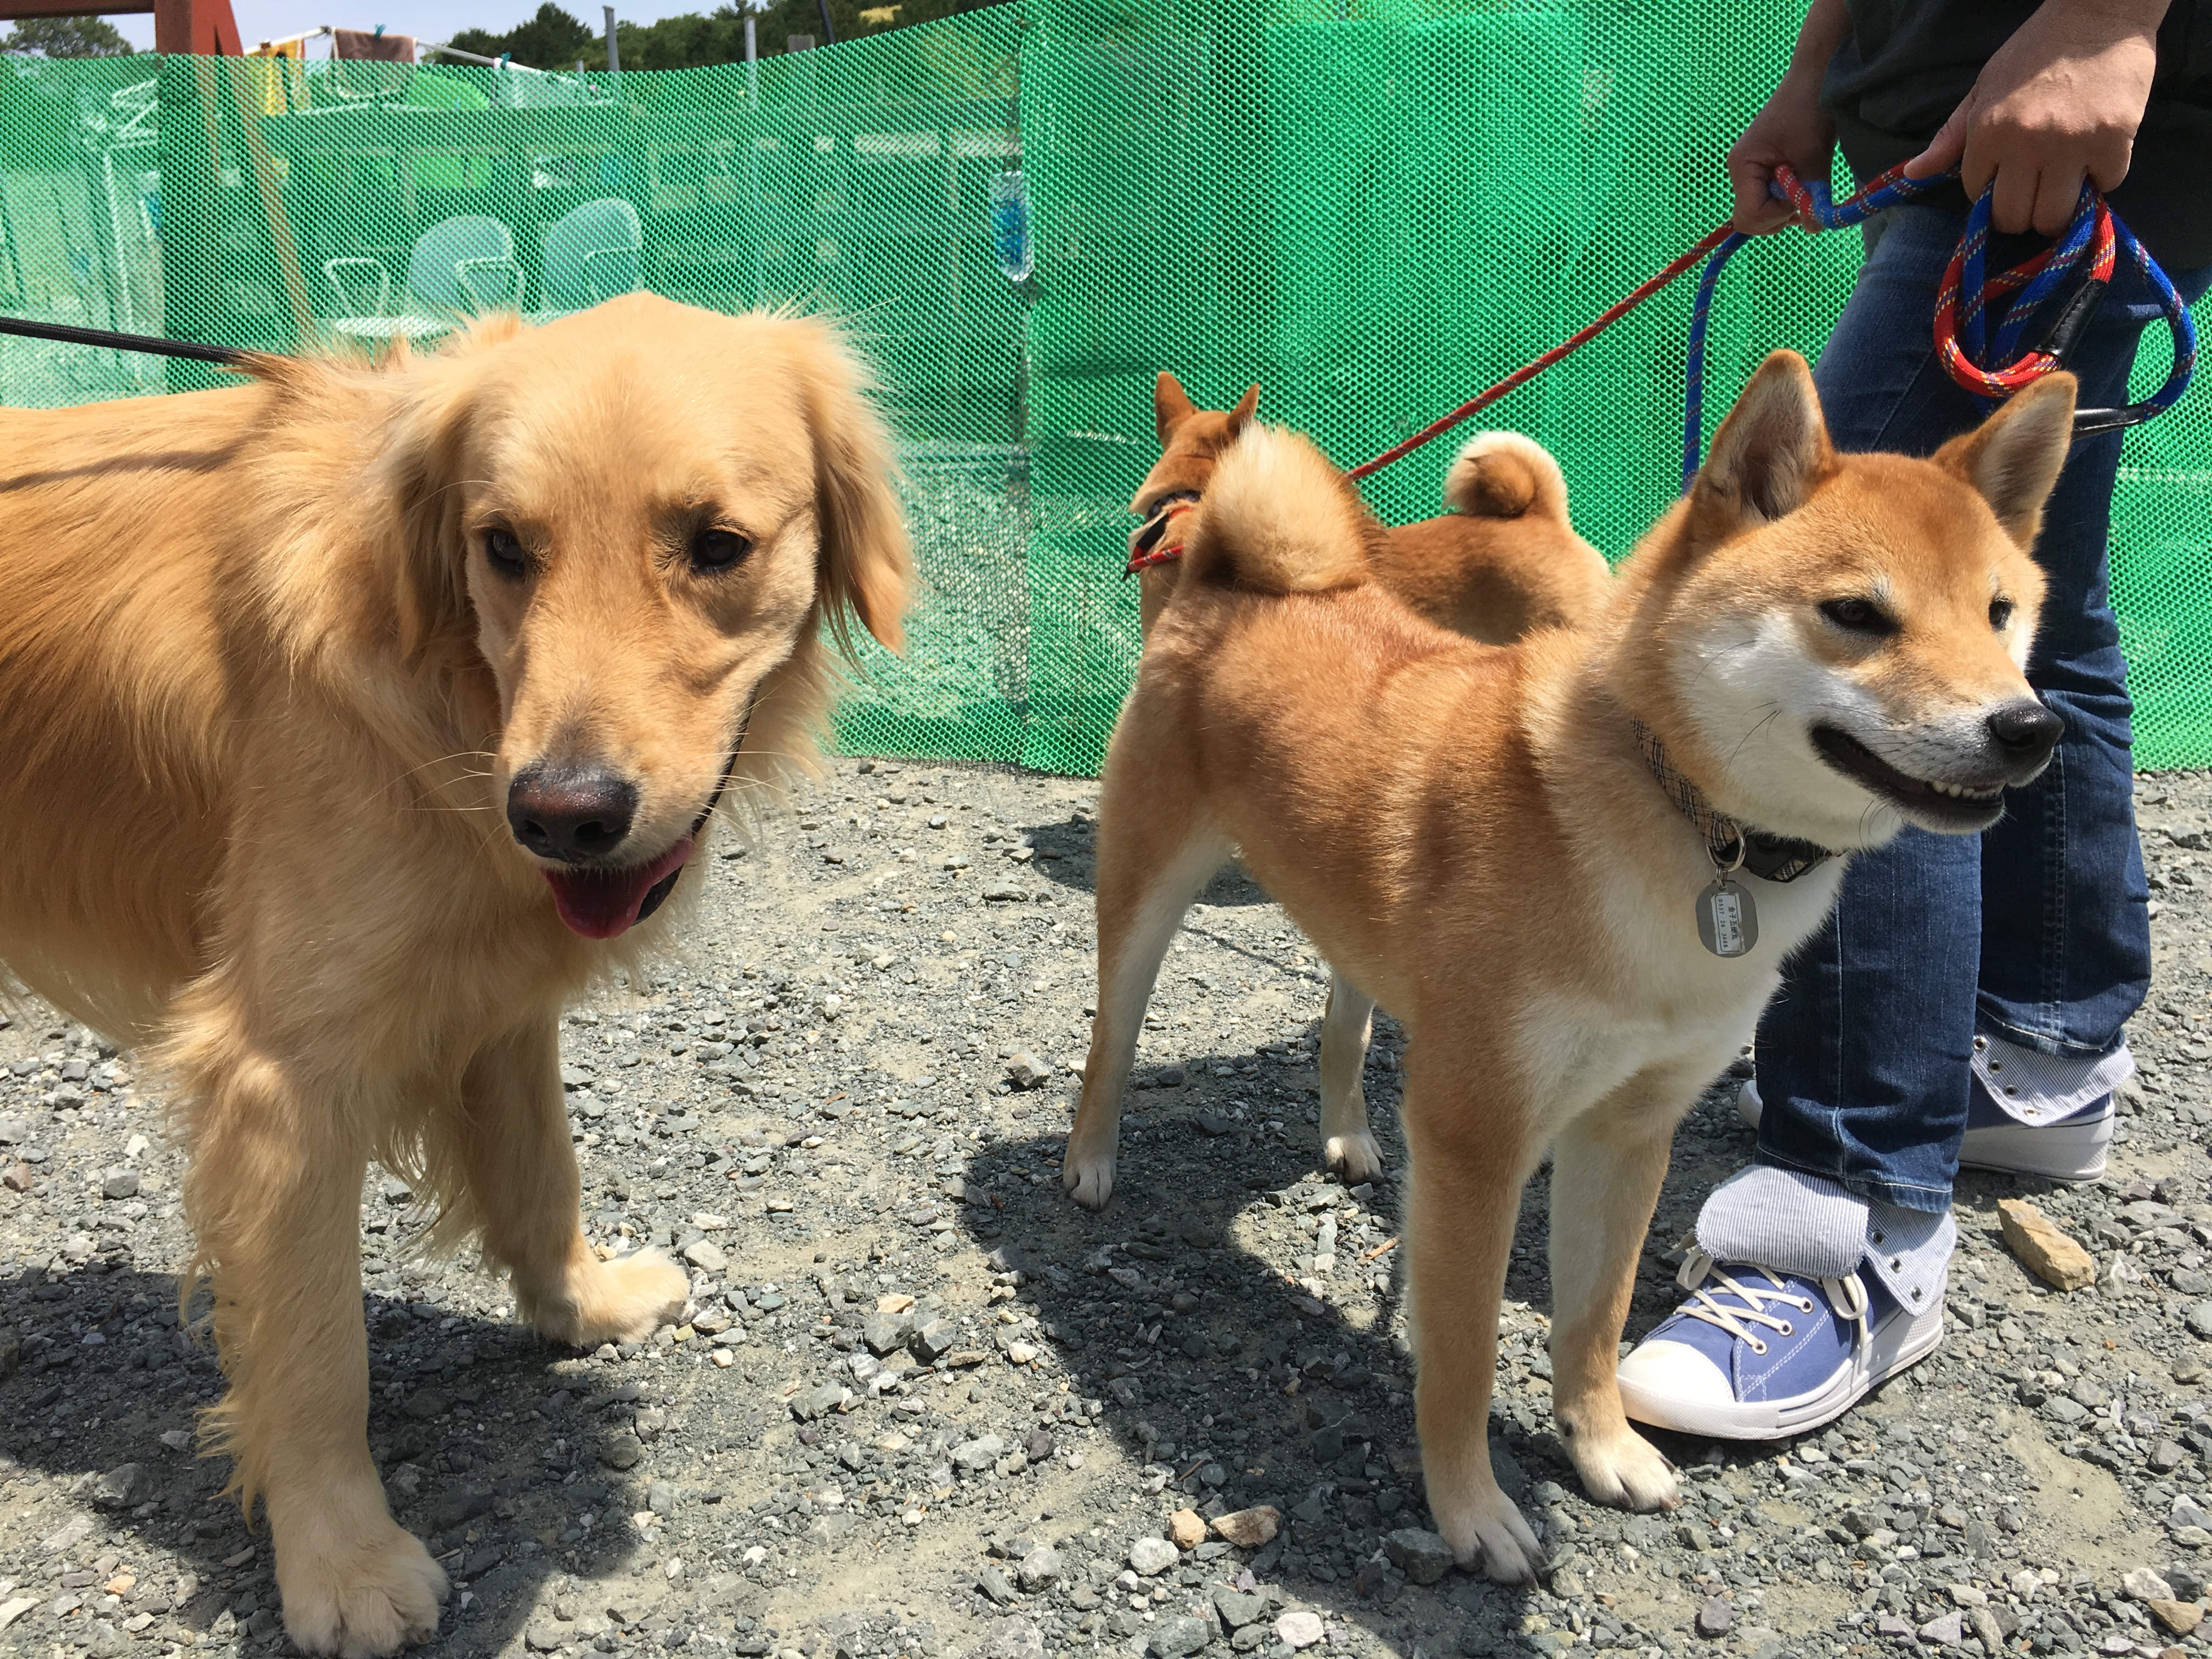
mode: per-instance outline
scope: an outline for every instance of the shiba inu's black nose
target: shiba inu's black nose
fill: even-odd
[[[521,846],[540,857],[570,863],[599,859],[613,851],[629,834],[637,804],[637,789],[628,781],[610,772],[539,765],[524,769],[511,781],[507,811],[512,831]]]
[[[2063,731],[2063,720],[2034,699],[2022,699],[2003,705],[1988,715],[1985,723],[1990,736],[2008,757],[2038,763],[2049,757]]]

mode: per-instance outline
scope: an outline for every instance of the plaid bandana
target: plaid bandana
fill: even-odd
[[[1790,883],[1836,855],[1814,843],[1745,828],[1717,811],[1698,787],[1674,765],[1659,736],[1639,720],[1632,720],[1639,747],[1653,775],[1677,809],[1699,830],[1717,870],[1731,871],[1739,867],[1747,873],[1776,884]]]

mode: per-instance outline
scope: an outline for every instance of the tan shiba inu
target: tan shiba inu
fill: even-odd
[[[1540,628],[1584,628],[1595,621],[1613,591],[1604,556],[1573,531],[1565,478],[1556,459],[1539,444],[1516,431],[1484,431],[1465,442],[1443,480],[1446,514],[1383,531],[1369,545],[1374,583],[1428,620],[1473,640],[1513,644]],[[1226,412],[1197,409],[1174,374],[1161,371],[1154,386],[1156,423],[1163,453],[1133,497],[1131,507],[1146,523],[1131,543],[1150,560],[1139,570],[1142,627],[1147,638],[1175,591],[1182,563],[1176,554],[1220,461],[1253,421],[1260,388],[1254,386]],[[1381,1152],[1370,1128],[1362,1079],[1376,1001],[1339,969],[1333,972],[1322,1024],[1319,1068],[1323,1159],[1351,1184],[1371,1179],[1382,1170]]]
[[[1845,856],[1913,825],[1970,834],[1996,821],[2003,792],[2039,775],[2061,729],[2022,677],[2044,580],[2027,553],[2069,444],[2074,383],[2054,374],[1928,460],[1833,452],[1802,360],[1775,353],[1747,386],[1688,496],[1665,514],[1622,569],[1622,592],[1588,632],[1546,631],[1514,647],[1471,644],[1408,613],[1373,580],[1379,531],[1354,491],[1303,438],[1255,427],[1222,459],[1192,532],[1182,580],[1148,646],[1104,770],[1098,854],[1099,1011],[1063,1181],[1092,1207],[1112,1192],[1119,1105],[1157,968],[1189,899],[1232,850],[1344,969],[1398,1013],[1409,1035],[1404,1115],[1412,1161],[1406,1237],[1419,1377],[1416,1404],[1431,1508],[1461,1560],[1505,1582],[1531,1577],[1542,1560],[1534,1536],[1492,1478],[1486,1434],[1502,1285],[1522,1185],[1552,1147],[1553,1380],[1559,1429],[1594,1498],[1644,1510],[1678,1501],[1673,1468],[1628,1425],[1615,1383],[1616,1348],[1674,1124],[1751,1034],[1787,952],[1824,919]]]

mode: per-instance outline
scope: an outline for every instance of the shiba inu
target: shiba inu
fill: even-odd
[[[1643,1510],[1679,1501],[1674,1468],[1625,1419],[1615,1378],[1616,1349],[1675,1123],[1751,1034],[1787,952],[1825,918],[1844,860],[1912,824],[1945,833],[1983,830],[2047,762],[2061,726],[2023,678],[2044,580],[2028,553],[2069,441],[2073,381],[2053,374],[1929,459],[1834,453],[1803,361],[1778,352],[1753,375],[1688,494],[1641,541],[1596,624],[1500,647],[1468,641],[1410,613],[1377,580],[1382,532],[1354,491],[1304,439],[1255,425],[1223,456],[1191,529],[1183,571],[1148,646],[1104,769],[1098,849],[1099,1010],[1062,1178],[1080,1203],[1103,1206],[1113,1190],[1119,1105],[1158,966],[1189,899],[1232,852],[1344,970],[1395,1012],[1409,1034],[1403,1115],[1412,1159],[1406,1234],[1419,1430],[1431,1510],[1462,1562],[1516,1582],[1539,1571],[1538,1541],[1492,1477],[1486,1433],[1504,1276],[1522,1185],[1551,1148],[1553,1398],[1558,1426],[1593,1498]]]
[[[1386,531],[1370,547],[1375,583],[1431,622],[1480,641],[1506,645],[1540,628],[1577,628],[1593,623],[1613,591],[1604,556],[1571,529],[1565,480],[1555,459],[1538,443],[1514,431],[1486,431],[1465,442],[1447,472],[1443,492],[1450,513]],[[1221,458],[1252,422],[1259,390],[1255,386],[1226,412],[1197,409],[1175,375],[1163,370],[1156,381],[1154,404],[1162,453],[1130,503],[1144,523],[1132,538],[1132,567],[1140,580],[1142,624],[1147,637],[1178,580],[1182,544]],[[1322,1023],[1319,1066],[1322,1152],[1326,1164],[1354,1184],[1382,1170],[1381,1152],[1370,1131],[1362,1080],[1376,1001],[1339,969],[1334,971]]]

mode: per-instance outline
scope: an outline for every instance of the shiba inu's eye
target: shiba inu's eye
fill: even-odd
[[[526,572],[527,558],[518,537],[512,531],[503,527],[494,527],[485,532],[484,544],[487,561],[494,570],[502,575],[519,578]]]
[[[742,562],[752,551],[752,543],[748,538],[730,531],[708,527],[694,536],[690,549],[690,557],[695,568],[705,571],[718,571],[730,568]]]
[[[2014,603],[2008,599],[1999,598],[1991,602],[1989,611],[1989,621],[1993,630],[2002,631],[2007,628],[2014,612]]]
[[[1853,598],[1823,602],[1819,608],[1823,618],[1832,624],[1850,632],[1870,635],[1887,635],[1896,632],[1896,624],[1891,617],[1870,599]]]

